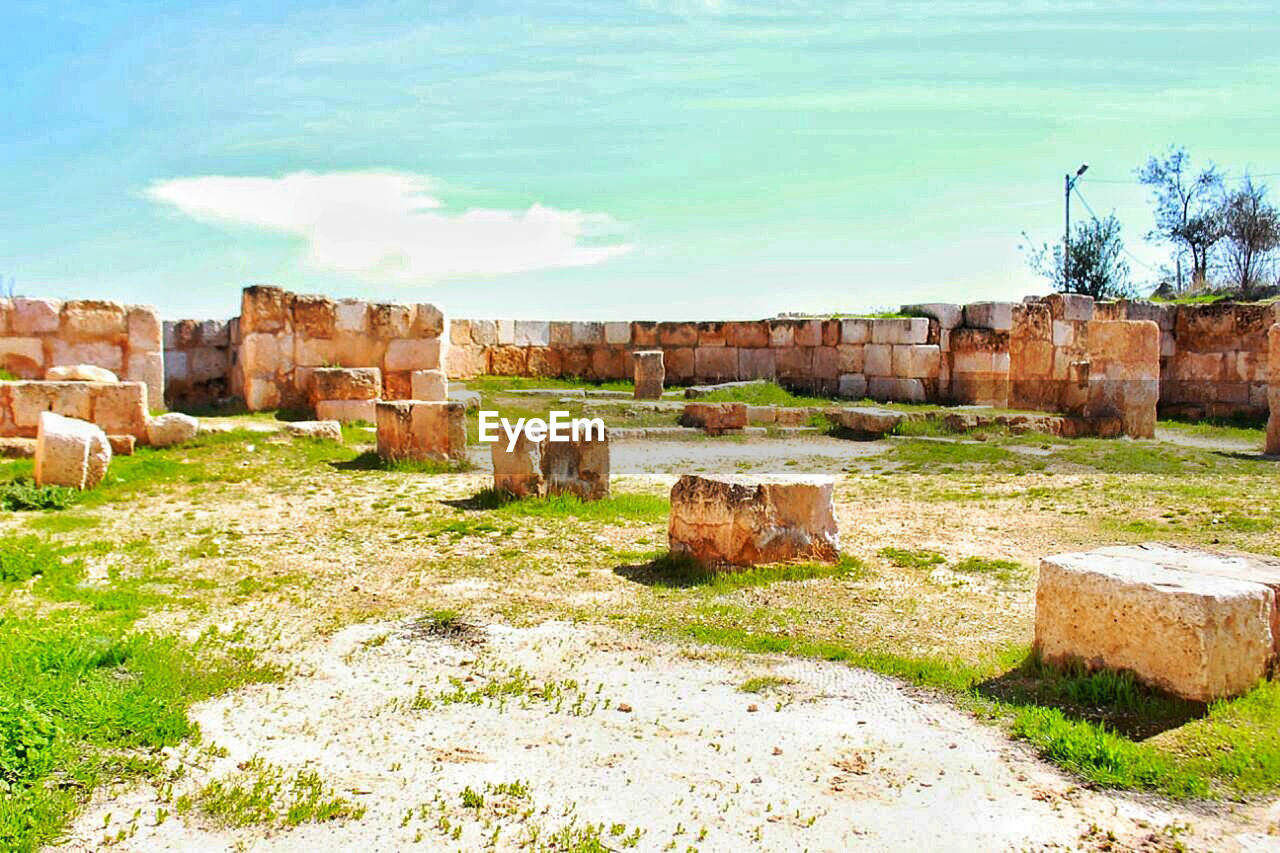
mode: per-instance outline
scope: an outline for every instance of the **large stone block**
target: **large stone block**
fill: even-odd
[[[292,304],[294,334],[304,339],[328,339],[336,334],[336,304],[325,297],[317,295],[295,295]]]
[[[657,329],[658,342],[663,348],[676,347],[695,347],[698,342],[698,329],[696,324],[689,323],[664,322],[658,324]]]
[[[199,424],[196,418],[185,414],[174,412],[147,419],[147,439],[150,446],[162,448],[182,443],[194,439],[199,431]]]
[[[634,364],[634,398],[642,400],[656,400],[662,397],[665,378],[664,355],[662,350],[641,350],[632,353]]]
[[[369,327],[371,335],[388,340],[409,337],[414,322],[414,306],[392,303],[375,303],[369,305]]]
[[[902,313],[921,315],[936,320],[941,329],[948,330],[958,327],[964,322],[964,310],[962,305],[946,303],[921,303],[902,306]]]
[[[414,320],[410,335],[416,338],[437,338],[442,336],[444,330],[445,322],[443,311],[433,303],[418,303],[414,308]]]
[[[282,399],[281,386],[274,376],[253,375],[246,373],[244,380],[244,396],[246,407],[249,411],[263,411],[277,408],[281,405]]]
[[[858,436],[878,438],[893,432],[902,421],[904,416],[901,412],[878,407],[864,406],[860,407],[848,407],[840,409],[837,418],[841,427]]]
[[[294,364],[294,340],[291,334],[252,332],[243,336],[240,351],[241,365],[246,375],[267,375],[292,371]],[[326,362],[318,356],[319,360],[316,364],[307,366],[320,366]]]
[[[749,566],[764,563],[800,560],[834,561],[838,557],[839,543],[833,500],[834,477],[825,476],[769,477],[765,478],[711,477],[684,475],[672,488],[668,536],[671,553],[687,554],[706,566]]]
[[[623,321],[617,322],[606,322],[604,325],[604,336],[606,344],[617,346],[626,346],[631,344],[631,323]]]
[[[142,382],[131,381],[111,384],[95,384],[90,388],[91,420],[109,434],[128,434],[143,442],[148,441],[148,403],[150,396],[148,387]]]
[[[774,350],[777,376],[781,379],[787,379],[795,381],[811,380],[813,367],[813,347],[792,346],[787,348],[778,348]]]
[[[46,372],[45,379],[49,381],[78,381],[108,383],[115,383],[120,380],[113,372],[94,365],[78,364],[80,365],[67,365],[52,367]]]
[[[731,381],[738,378],[738,351],[734,348],[722,346],[699,347],[694,350],[695,362],[695,376],[698,381],[707,382],[716,382]]]
[[[100,366],[118,374],[124,372],[124,353],[122,345],[114,341],[104,340],[65,340],[60,337],[50,341],[48,365],[53,366],[59,365],[90,364]]]
[[[500,434],[497,441],[489,443],[494,476],[494,490],[507,492],[517,497],[537,496],[542,493],[543,481],[541,466],[541,447],[543,443],[530,440],[522,429],[518,434],[514,446],[510,446],[506,434]]]
[[[606,429],[602,436],[598,430],[585,430],[579,434],[578,438],[567,441],[542,441],[540,465],[547,495],[574,494],[582,500],[597,500],[609,496],[610,464],[609,436]]]
[[[623,347],[602,345],[591,348],[591,355],[589,377],[596,380],[605,380],[624,379],[632,374],[632,365],[629,351]]]
[[[731,347],[744,348],[763,348],[769,346],[769,324],[764,321],[748,321],[744,322],[732,322],[724,324],[726,344]]]
[[[694,347],[675,347],[673,348],[664,348],[664,367],[668,381],[673,381],[677,383],[690,382],[694,379]]]
[[[93,488],[104,478],[112,456],[111,446],[103,430],[91,423],[46,411],[41,413],[38,419],[34,460],[34,478],[37,485],[55,485],[81,489]]]
[[[1056,555],[1042,560],[1036,594],[1035,646],[1041,657],[1050,664],[1081,663],[1089,669],[1128,670],[1143,682],[1190,700],[1206,702],[1245,693],[1266,676],[1276,660],[1278,621],[1275,596],[1280,587],[1280,560],[1222,555],[1165,545],[1107,547],[1089,552]]]
[[[880,318],[871,320],[871,344],[925,344],[928,338],[929,322],[927,318],[919,317],[909,318]]]
[[[58,300],[17,297],[12,300],[11,327],[15,335],[27,335],[51,333],[59,331],[62,303]]]
[[[514,325],[514,345],[523,347],[534,346],[550,346],[550,322],[543,321],[515,320]]]
[[[280,288],[266,285],[256,285],[245,288],[242,292],[242,303],[240,316],[242,333],[272,333],[282,331],[291,331],[293,294],[287,292]]]
[[[127,313],[128,344],[131,351],[163,351],[163,329],[155,308],[151,306],[129,306]]]
[[[906,344],[904,345],[894,345],[892,358],[893,366],[893,375],[900,378],[937,378],[940,366],[940,350],[937,345],[917,344]]]
[[[19,435],[35,435],[38,428],[41,413],[49,411],[66,417],[87,421],[92,421],[92,388],[88,383],[70,382],[17,381],[4,384],[9,392],[13,421]]]
[[[446,358],[448,375],[462,379],[466,379],[490,373],[489,349],[483,346],[452,344],[448,350]]]
[[[838,396],[850,399],[861,399],[867,395],[867,380],[864,374],[858,373],[840,375],[838,382]]]
[[[743,380],[773,380],[776,376],[776,359],[775,350],[768,348],[738,348],[738,377]]]
[[[523,348],[510,345],[500,345],[490,349],[490,370],[494,375],[507,376],[523,376],[527,371],[527,351]]]
[[[22,379],[41,379],[45,372],[45,363],[44,344],[40,338],[30,337],[0,337],[0,366]]]
[[[368,304],[361,300],[347,299],[338,301],[334,308],[334,328],[336,332],[343,332],[355,334],[367,334],[369,330],[368,317]]]
[[[604,323],[596,322],[572,321],[570,327],[571,343],[576,346],[596,345],[604,343]]]
[[[698,324],[698,346],[702,348],[717,348],[726,346],[726,331],[724,323],[716,322],[702,322]]]
[[[709,435],[719,435],[732,430],[740,430],[746,427],[748,423],[746,403],[730,402],[708,403],[693,402],[686,404],[680,417],[681,425],[704,429]]]
[[[888,377],[893,375],[892,345],[877,343],[863,346],[863,373],[869,377]]]
[[[367,399],[365,400],[323,400],[317,401],[314,408],[317,420],[336,421],[344,424],[356,422],[375,423],[377,399]]]
[[[106,339],[117,342],[127,335],[126,309],[119,303],[103,300],[71,300],[63,304],[60,329],[61,337],[83,340]]]
[[[410,400],[381,401],[376,404],[377,450],[380,457],[391,461],[402,460],[465,461],[466,454],[465,406],[458,402],[434,402]]]
[[[999,331],[1007,331],[1013,328],[1013,319],[1012,315],[1013,303],[1005,302],[978,302],[969,304],[964,307],[964,325],[972,328]]]
[[[659,344],[658,323],[650,321],[632,321],[631,326],[631,345],[639,347],[654,347]]]
[[[444,372],[440,370],[416,370],[411,373],[411,398],[416,400],[435,401],[443,401],[447,399],[448,393],[448,381]]]
[[[529,376],[538,377],[557,377],[563,375],[563,357],[561,351],[553,347],[529,347],[527,351],[527,372]]]
[[[434,370],[440,368],[440,342],[438,338],[421,338],[419,339],[399,339],[390,341],[387,348],[384,363],[386,371]]]
[[[361,368],[316,368],[312,370],[308,392],[313,406],[321,400],[372,400],[381,397],[382,379],[381,371],[375,367]]]

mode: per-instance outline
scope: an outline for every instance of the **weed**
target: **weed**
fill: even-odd
[[[77,490],[62,486],[51,485],[37,486],[32,480],[22,477],[0,485],[0,509],[11,511],[40,510],[60,510],[65,509],[74,503],[78,494]]]
[[[971,556],[957,563],[952,567],[954,571],[967,574],[989,574],[1005,581],[1027,574],[1027,568],[1015,561],[977,556]]]
[[[910,568],[926,568],[944,563],[946,560],[945,556],[935,551],[904,549],[889,546],[883,548],[877,553],[882,557],[890,561],[894,566]]]
[[[620,567],[614,571],[631,580],[650,586],[669,588],[702,588],[718,594],[742,588],[766,586],[777,583],[792,582],[831,578],[858,578],[866,570],[861,561],[851,555],[841,555],[835,563],[780,563],[742,568],[730,567],[718,569],[704,566],[688,554],[664,552],[653,555],[647,563]]]
[[[746,693],[763,694],[776,691],[794,682],[790,679],[774,676],[757,676],[747,680],[739,686],[739,690]]]
[[[366,809],[336,794],[324,784],[317,772],[300,770],[288,778],[282,769],[255,756],[237,773],[225,779],[213,780],[202,788],[194,798],[194,802],[206,816],[223,825],[238,827],[255,825],[268,826],[295,826],[308,822],[325,822],[333,820],[360,820]]]

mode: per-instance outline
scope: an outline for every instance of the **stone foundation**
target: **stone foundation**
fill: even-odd
[[[770,477],[766,478],[708,477],[685,475],[672,488],[668,539],[672,554],[687,554],[706,566],[748,566],[764,563],[799,560],[833,561],[838,558],[839,542],[833,502],[834,478],[827,476]]]
[[[1243,694],[1268,675],[1276,660],[1280,627],[1276,596],[1280,586],[1280,560],[1221,555],[1164,545],[1107,547],[1090,552],[1059,555],[1042,559],[1036,595],[1035,648],[1046,662],[1056,665],[1078,662],[1090,669],[1130,670],[1141,681],[1187,699],[1204,702]]]
[[[748,424],[747,406],[743,403],[686,403],[678,422],[683,426],[703,429],[709,435],[721,435],[728,432],[743,430]]]
[[[148,441],[146,400],[149,392],[142,382],[98,383],[71,381],[17,381],[0,383],[0,436],[33,437],[37,434],[40,414],[47,411],[95,424],[108,434],[131,435],[144,444]]]
[[[381,458],[392,461],[411,460],[425,461],[460,462],[466,460],[465,408],[461,403],[399,400],[376,402],[377,453]]]

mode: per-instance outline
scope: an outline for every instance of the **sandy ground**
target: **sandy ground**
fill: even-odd
[[[174,793],[193,791],[257,755],[290,771],[314,768],[333,789],[368,808],[360,821],[303,825],[289,831],[209,826],[197,811],[157,823],[158,792],[150,786],[99,795],[73,826],[69,849],[101,850],[104,833],[133,830],[119,850],[399,850],[541,849],[558,830],[603,823],[606,849],[664,850],[873,850],[1172,849],[1175,838],[1188,849],[1271,850],[1279,848],[1280,808],[1205,811],[1141,797],[1084,790],[988,725],[894,680],[835,664],[707,653],[624,638],[603,630],[550,622],[529,630],[490,626],[449,638],[391,622],[351,626],[299,656],[297,676],[282,685],[257,685],[199,705],[192,710],[208,743],[227,750],[221,759],[183,746],[171,758],[187,768]],[[465,694],[523,673],[554,702],[525,690],[506,699],[441,699],[457,687]],[[487,794],[483,808],[464,807],[462,790],[527,781],[527,796]],[[765,674],[790,681],[773,693],[743,693],[744,679]],[[415,696],[431,698],[430,707],[411,707]]]

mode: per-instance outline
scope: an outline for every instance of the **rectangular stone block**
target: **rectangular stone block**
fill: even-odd
[[[939,372],[940,360],[940,350],[937,345],[919,344],[909,344],[907,345],[894,345],[893,350],[893,375],[900,378],[936,378]]]
[[[550,323],[546,321],[514,320],[513,343],[517,346],[550,346]]]
[[[241,346],[241,364],[246,375],[267,375],[292,371],[294,364],[294,343],[292,335],[284,334],[252,332],[244,335]],[[323,358],[318,358],[315,364],[310,366],[321,366],[325,363]]]
[[[694,375],[694,347],[676,347],[668,348],[664,347],[664,367],[668,381],[678,383],[687,383],[693,381]]]
[[[204,320],[199,323],[201,344],[212,347],[225,347],[231,345],[231,320]]]
[[[1092,297],[1079,294],[1054,293],[1046,296],[1045,301],[1049,307],[1052,319],[1069,322],[1088,322],[1093,319],[1094,311],[1094,301]]]
[[[869,377],[888,377],[893,375],[892,352],[892,346],[887,344],[868,344],[863,347],[863,373]]]
[[[514,345],[514,320],[498,319],[496,322],[497,337],[496,344],[506,346]]]
[[[605,343],[611,345],[629,345],[631,342],[631,324],[628,322],[606,322],[604,325],[604,335]]]
[[[534,377],[558,377],[563,375],[563,360],[561,351],[553,347],[530,347],[527,351],[527,375]]]
[[[240,317],[242,334],[268,332],[291,331],[292,319],[292,303],[293,295],[277,287],[262,285],[254,285],[243,289]]]
[[[104,339],[115,341],[127,335],[127,325],[125,307],[117,302],[102,300],[71,300],[63,303],[60,330],[60,336],[68,338],[86,340]]]
[[[871,325],[872,321],[868,318],[849,318],[841,321],[841,342],[845,344],[864,344],[871,341]]]
[[[448,383],[446,375],[442,370],[434,369],[427,370],[416,370],[411,372],[411,389],[412,399],[430,401],[445,401],[448,397]]]
[[[838,372],[842,374],[856,373],[861,374],[864,370],[864,347],[859,344],[842,344],[837,347],[838,356],[837,360]]]
[[[336,304],[325,297],[317,295],[295,295],[293,299],[293,325],[295,334],[304,338],[326,339],[333,337],[336,331]]]
[[[334,325],[335,331],[359,334],[367,334],[369,330],[369,318],[368,303],[362,300],[346,299],[337,302],[334,307]],[[459,331],[463,334],[469,333],[469,329],[463,320],[463,324]]]
[[[1006,302],[979,302],[969,304],[964,307],[964,325],[971,328],[1001,331],[1007,331],[1013,328],[1012,308],[1014,304]]]
[[[130,353],[122,379],[140,382],[146,386],[146,408],[160,410],[165,409],[165,368],[166,356],[161,352],[143,352]],[[227,357],[225,351],[206,349],[196,352],[216,354],[221,359],[203,357],[195,363],[205,378],[190,381],[207,382],[227,376]],[[221,368],[221,372],[205,371],[207,360],[214,360]]]
[[[147,425],[148,417],[148,388],[143,382],[122,382],[111,384],[92,384],[90,393],[92,412],[91,420],[108,434],[132,435],[141,443],[149,442]]]
[[[662,350],[641,350],[632,353],[634,365],[634,399],[643,400],[656,400],[662,397],[665,379],[664,356]]]
[[[541,469],[541,447],[543,443],[530,440],[525,432],[521,431],[518,435],[513,447],[504,433],[499,435],[499,440],[489,444],[493,473],[493,486],[495,490],[507,493],[519,498],[539,496],[543,490],[543,479]]]
[[[774,350],[777,376],[782,379],[803,380],[812,378],[813,362],[813,347],[792,346],[788,348],[779,348]]]
[[[693,347],[698,345],[698,329],[695,323],[684,323],[664,322],[658,324],[657,329],[658,343],[665,349],[669,347]]]
[[[40,379],[44,377],[45,365],[44,343],[42,339],[33,337],[0,337],[0,366],[22,379]]]
[[[905,305],[900,309],[904,313],[922,315],[937,321],[941,329],[948,330],[958,327],[964,322],[964,307],[958,304],[942,303],[921,303],[919,304]]]
[[[914,317],[910,318],[879,318],[871,320],[871,342],[877,344],[923,344],[927,342],[929,330],[929,322],[927,318]]]
[[[128,342],[130,350],[158,352],[163,350],[163,334],[162,325],[153,306],[131,306],[127,313]]]
[[[608,431],[586,430],[567,441],[553,441],[549,439],[542,442],[540,464],[545,490],[548,495],[571,494],[585,501],[608,498],[610,485],[610,452]]]
[[[382,381],[381,371],[375,367],[364,368],[317,368],[311,371],[308,392],[313,405],[321,400],[372,400],[381,397]]]
[[[768,347],[770,342],[769,327],[768,323],[764,321],[737,321],[724,324],[726,345],[741,348],[761,348]]]
[[[603,345],[599,345],[591,348],[590,368],[588,374],[590,378],[603,381],[608,380],[625,379],[632,375],[632,365],[629,350],[622,347]]]
[[[490,349],[490,371],[493,375],[508,376],[523,376],[527,371],[527,350],[513,345],[500,345]]]
[[[631,342],[633,346],[642,347],[653,347],[659,344],[658,323],[649,321],[632,321],[631,326]]]
[[[783,561],[835,561],[839,554],[839,540],[833,501],[834,478],[828,476],[708,477],[685,475],[672,488],[668,534],[669,548],[673,554],[687,554],[705,566],[746,566]]]
[[[57,332],[60,324],[62,303],[58,300],[17,297],[12,300],[11,328],[15,335],[30,335]]]
[[[925,386],[922,380],[907,378],[877,377],[868,377],[868,396],[875,400],[883,402],[913,402],[918,403],[927,401],[927,395]]]
[[[698,346],[703,348],[716,347],[724,347],[726,343],[726,332],[723,324],[716,322],[703,322],[698,324]]]
[[[415,338],[437,338],[442,336],[445,324],[445,318],[442,310],[433,303],[418,303],[413,307],[414,319],[410,335]]]
[[[406,338],[410,336],[414,318],[414,307],[395,303],[374,303],[369,305],[369,331],[373,336],[384,339]]]
[[[862,374],[856,373],[854,374],[844,374],[839,377],[838,384],[838,395],[843,398],[852,399],[861,399],[867,395],[867,378]]]
[[[1148,545],[1104,548],[1089,552],[1056,555],[1042,559],[1036,593],[1035,647],[1041,658],[1054,666],[1077,662],[1092,670],[1107,669],[1132,672],[1140,681],[1193,701],[1207,702],[1244,693],[1264,678],[1277,658],[1277,624],[1276,591],[1280,589],[1280,561],[1246,556],[1212,554],[1174,546]]]
[[[360,422],[374,424],[376,419],[376,408],[377,400],[321,400],[316,402],[315,411],[317,419],[324,420],[333,420],[345,424]]]
[[[577,346],[604,344],[604,324],[597,322],[572,321],[570,325],[571,343]]]
[[[743,380],[773,380],[776,376],[776,361],[775,350],[767,348],[738,348],[738,377]]]
[[[13,421],[19,435],[34,436],[37,430],[40,412],[50,411],[63,416],[88,421],[92,419],[92,401],[90,383],[72,382],[17,381],[3,384],[9,393]]]
[[[385,370],[392,371],[432,370],[440,368],[440,342],[438,338],[422,338],[418,339],[395,339],[388,342],[384,363]]]
[[[86,364],[102,367],[117,374],[122,373],[124,368],[124,354],[122,346],[118,343],[105,340],[91,340],[69,341],[59,337],[50,341],[48,366]]]
[[[833,388],[840,373],[839,364],[840,354],[836,346],[820,346],[813,349],[813,362],[812,375],[815,380],[828,381]]]
[[[726,432],[740,430],[746,427],[748,423],[747,407],[745,403],[734,402],[704,403],[692,402],[686,404],[678,422],[683,426],[703,429],[708,435],[720,435]]]
[[[450,347],[447,354],[447,371],[450,376],[465,379],[490,373],[489,356],[489,351],[486,347],[475,345],[459,345],[455,344]]]
[[[376,402],[377,453],[384,459],[395,461],[406,460],[465,461],[466,455],[465,406],[458,402],[434,402],[410,400]]]
[[[735,348],[720,346],[705,347],[700,346],[694,350],[696,380],[704,382],[717,382],[738,380],[738,352]]]

